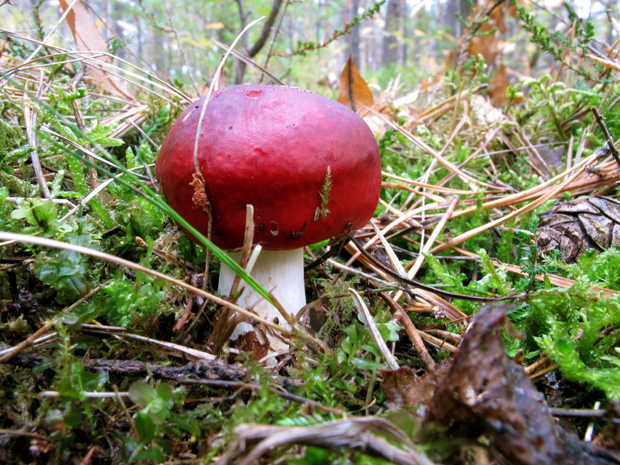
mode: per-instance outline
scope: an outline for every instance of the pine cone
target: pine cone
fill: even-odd
[[[574,263],[580,254],[591,248],[602,250],[620,245],[620,201],[607,197],[585,197],[558,205],[540,215],[544,218],[539,226],[537,233],[537,241],[540,252],[547,254],[553,250],[560,249],[562,260],[567,263]]]

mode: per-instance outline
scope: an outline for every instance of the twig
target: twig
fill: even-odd
[[[81,108],[79,104],[78,99],[73,99],[71,103],[75,116],[77,125],[80,130],[84,134],[88,133],[87,129]],[[97,171],[95,166],[89,164],[88,169],[92,188],[95,189],[97,188],[99,184],[97,175]],[[70,92],[75,92],[76,88],[72,83],[69,87]],[[87,159],[94,164],[92,157],[86,154]],[[90,146],[86,143],[85,148],[90,150]]]
[[[47,41],[56,30],[60,24],[64,21],[66,17],[71,11],[73,7],[77,2],[79,0],[73,0],[68,6],[56,23],[48,33],[43,39],[38,46],[24,62],[23,64],[30,62],[39,52],[44,45],[45,47]]]
[[[243,424],[236,427],[233,431],[234,440],[227,450],[216,463],[216,465],[226,465],[231,463],[245,451],[246,445],[257,441],[261,441],[244,459],[234,462],[240,465],[250,465],[267,453],[278,447],[291,446],[295,444],[318,447],[328,449],[339,448],[346,444],[348,449],[360,451],[383,459],[398,465],[433,465],[431,461],[412,442],[405,434],[391,423],[381,418],[373,417],[352,418],[324,423],[306,427],[289,427],[265,425]],[[402,449],[395,446],[382,437],[375,434],[375,432],[387,437],[399,445]]]
[[[80,393],[85,396],[83,397],[90,398],[101,399],[106,398],[110,398],[129,397],[129,392],[121,392],[115,391],[117,392],[84,392]],[[60,393],[57,391],[42,391],[40,394],[41,397],[48,397],[52,398],[59,397]]]
[[[117,336],[126,337],[157,345],[197,358],[197,359],[211,361],[215,359],[214,355],[201,351],[170,342],[161,341],[154,339],[124,332],[120,333],[90,328],[87,330],[92,333],[110,335],[108,334],[113,334]]]
[[[68,138],[63,136],[44,126],[39,129],[40,133],[41,132],[47,133],[51,135],[60,139],[74,148],[84,153],[88,157],[90,157],[114,169],[118,167],[114,163],[98,155],[77,143]],[[142,179],[147,179],[147,177],[139,174],[133,174]]]
[[[412,321],[399,304],[385,293],[379,293],[380,297],[390,306],[399,320],[405,327],[405,329],[413,345],[427,368],[431,368],[435,366],[435,363],[425,346],[420,333],[417,329]]]
[[[138,433],[137,429],[129,412],[118,389],[116,384],[113,384],[112,387],[117,399],[120,404],[125,415],[127,419],[130,424],[135,439],[138,440],[140,439],[140,435]]]
[[[439,349],[443,349],[448,351],[452,353],[457,353],[458,349],[454,346],[446,341],[428,334],[424,331],[419,331],[419,334],[422,339],[426,341],[431,345]]]
[[[89,299],[105,287],[113,281],[109,280],[103,283],[102,283],[94,289],[84,296],[79,299],[71,305],[62,310],[66,313],[70,312],[82,303]]]
[[[530,375],[530,379],[534,380],[535,379],[549,372],[553,371],[558,368],[558,364],[553,364],[541,370]]]
[[[340,242],[330,245],[330,249],[321,256],[312,262],[304,266],[304,271],[308,271],[314,268],[319,266],[324,263],[329,259],[340,252],[343,244],[346,239],[347,238],[343,238]]]
[[[415,277],[425,259],[424,253],[428,253],[434,242],[437,238],[447,222],[450,219],[459,198],[453,198],[447,210],[435,228],[415,262],[406,268],[410,268],[407,274],[410,279]]]
[[[554,416],[564,416],[587,417],[595,417],[599,418],[603,417],[607,415],[607,410],[580,409],[553,408],[549,408],[549,413]]]
[[[232,50],[245,33],[249,29],[264,18],[264,16],[253,21],[245,27],[235,39],[221,60],[217,69],[214,75],[203,103],[196,131],[194,151],[194,161],[195,177],[199,176],[204,182],[204,178],[201,172],[198,161],[198,156],[202,127],[208,104],[216,83],[218,81],[225,63]],[[207,208],[208,222],[207,240],[211,241],[212,219],[211,209]],[[210,259],[210,250],[208,247],[206,253],[205,276],[205,287],[208,282],[208,274]],[[208,205],[208,199],[206,201]],[[206,191],[205,196],[206,199]]]
[[[232,52],[232,50],[245,33],[246,31],[264,18],[264,16],[253,21],[244,28],[229,47],[227,52],[222,58],[211,81],[209,89],[204,99],[204,103],[202,107],[197,127],[194,151],[194,162],[195,172],[201,174],[201,173],[198,163],[198,152],[202,127],[208,104],[216,82],[218,81],[224,65],[228,57]]]
[[[259,37],[252,47],[248,51],[248,56],[253,57],[261,50],[268,38],[282,3],[282,0],[274,0],[271,9],[270,13],[262,29]]]
[[[29,432],[12,430],[4,429],[0,429],[0,435],[6,435],[19,436],[28,437],[45,441],[49,442],[50,440],[49,438],[35,433],[31,433]]]
[[[154,178],[151,170],[149,165],[145,162],[143,162],[143,166],[146,174],[147,174],[148,178],[152,185],[156,193],[159,194],[160,192],[157,181]],[[163,211],[162,214],[163,216]]]
[[[45,44],[46,47],[57,52],[56,54],[31,60],[13,68],[2,75],[0,75],[0,79],[5,79],[5,82],[0,81],[0,88],[4,87],[12,75],[25,68],[27,63],[32,63],[57,56],[77,56],[78,58],[70,61],[83,61],[91,66],[121,78],[128,82],[141,88],[146,92],[154,95],[164,100],[177,108],[181,108],[177,103],[155,92],[151,87],[155,87],[166,92],[174,95],[185,102],[192,102],[191,98],[182,92],[153,74],[148,73],[129,62],[106,52],[85,51],[77,52],[49,44]],[[112,64],[94,60],[93,59],[101,56],[106,56],[118,60],[123,64],[142,73],[148,77],[145,77]],[[0,27],[0,33],[18,40],[30,42],[41,45],[41,41],[25,36]],[[126,75],[131,76],[146,83],[143,85],[115,72],[111,71],[110,68],[121,71]],[[49,66],[56,66],[63,63],[62,61],[58,62],[52,61],[51,63],[43,65],[32,66],[34,67]],[[103,68],[104,64],[108,69]]]
[[[245,388],[255,390],[259,390],[264,388],[264,385],[259,384],[234,381],[220,380],[198,379],[183,379],[177,381],[182,384],[202,385],[223,387],[230,388]],[[284,399],[300,403],[331,413],[338,415],[343,415],[346,413],[339,409],[326,406],[318,402],[307,399],[278,389],[270,388],[270,391]]]
[[[571,177],[560,183],[559,185],[529,204],[498,219],[464,233],[454,238],[450,242],[434,248],[430,253],[435,254],[444,251],[452,246],[457,245],[472,237],[473,237],[494,226],[497,226],[513,218],[521,215],[526,212],[534,209],[561,192],[574,180],[585,171],[585,164],[593,158],[589,157],[573,167],[574,172]],[[555,182],[556,178],[562,178],[566,174],[561,174],[547,182]],[[524,196],[523,192],[512,197]],[[461,214],[466,210],[458,212]]]
[[[602,116],[599,111],[597,107],[593,106],[591,109],[595,117],[596,121],[604,135],[608,148],[612,154],[615,160],[620,168],[620,156],[612,138]]]
[[[419,138],[410,132],[405,130],[401,127],[396,125],[381,114],[371,109],[367,109],[372,113],[393,129],[402,134],[405,138],[424,151],[432,156],[447,169],[453,172],[460,177],[465,179],[471,182],[488,188],[494,189],[497,187],[476,179],[459,169],[452,163],[447,160],[439,153]]]
[[[38,338],[50,329],[54,324],[48,323],[42,327],[23,341],[12,348],[0,351],[0,363],[4,363],[9,361],[13,357],[21,351],[30,345]]]
[[[274,82],[282,86],[286,86],[286,84],[268,70],[257,63],[252,59],[240,52],[236,50],[231,50],[231,54],[236,58],[258,69],[263,74],[267,76]],[[210,40],[216,45],[222,49],[229,50],[229,46],[222,43],[215,39],[211,38]]]
[[[350,234],[349,238],[351,241],[364,257],[370,261],[378,268],[385,273],[393,277],[398,281],[411,287],[423,290],[427,292],[438,294],[446,297],[469,301],[482,302],[486,303],[518,298],[522,298],[527,294],[517,294],[509,296],[496,298],[472,296],[444,291],[408,278],[408,277],[396,273],[374,259],[360,243]]]
[[[138,126],[135,122],[128,118],[127,122],[137,129],[145,138],[147,140],[152,144],[154,148],[159,152],[160,148],[146,133],[143,129]]]

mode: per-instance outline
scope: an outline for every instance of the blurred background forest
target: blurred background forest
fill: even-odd
[[[543,463],[534,459],[504,459],[555,441],[552,431],[560,424],[541,405],[533,385],[511,384],[512,360],[522,365],[558,415],[620,398],[620,221],[618,140],[620,132],[620,47],[619,0],[471,0],[135,0],[0,0],[0,237],[0,351],[0,463],[75,463],[92,464],[157,462],[196,464],[240,454],[243,428],[276,426],[289,438],[290,429],[339,424],[345,438],[358,420],[384,434],[389,410],[422,405],[437,439],[418,427],[418,418],[393,416],[406,435],[389,436],[408,450],[389,445],[382,457],[402,452],[404,464],[418,463],[410,437],[437,463]],[[172,123],[187,104],[206,92],[225,51],[247,25],[263,15],[234,48],[237,58],[226,60],[223,85],[277,81],[335,98],[346,93],[352,108],[372,107],[366,120],[378,139],[384,179],[375,219],[334,258],[322,242],[307,250],[306,289],[310,302],[300,320],[309,339],[290,338],[291,352],[281,352],[272,378],[239,361],[267,361],[268,343],[252,356],[246,346],[226,346],[229,334],[221,330],[234,306],[189,285],[214,284],[219,270],[217,260],[204,275],[206,249],[194,244],[174,226],[175,213],[146,185],[158,186],[150,170]],[[295,462],[283,456],[279,463],[379,463],[358,460],[358,444],[376,445],[361,428],[350,450],[332,452],[333,430],[324,430],[313,445],[331,450],[321,457],[311,448]],[[517,331],[467,330],[468,320],[487,301],[509,298],[518,305],[504,311]],[[460,386],[475,386],[471,379],[490,380],[481,387],[469,417],[450,405]],[[573,463],[574,449],[594,450],[561,432],[570,448],[544,463]],[[594,428],[585,415],[566,427],[591,441]],[[595,440],[617,453],[620,433],[616,425]],[[362,291],[376,317],[358,321],[359,303],[351,289]],[[440,385],[434,368],[446,360],[456,370]],[[408,294],[402,307],[393,284],[395,275]],[[416,395],[424,371],[429,386],[427,399]],[[620,417],[618,404],[607,404],[610,426]],[[78,21],[87,46],[75,53]],[[350,267],[356,259],[381,280]],[[132,417],[120,400],[122,394],[134,403]],[[320,199],[329,198],[329,166]],[[364,79],[348,71],[351,57]],[[492,344],[465,341],[490,335]],[[138,263],[161,273],[155,280]],[[207,298],[202,304],[181,287]],[[538,407],[523,407],[517,393]],[[69,5],[81,11],[63,19]],[[403,383],[390,375],[403,368]],[[416,278],[430,290],[420,295]],[[465,420],[455,427],[456,410]]]
[[[91,0],[88,4],[113,54],[184,88],[187,93],[195,94],[207,85],[224,51],[216,43],[230,44],[245,25],[260,16],[267,17],[243,36],[240,49],[263,66],[269,54],[268,68],[284,82],[332,97],[337,96],[339,73],[350,55],[375,93],[382,90],[401,73],[402,93],[406,93],[457,65],[456,58],[465,41],[469,44],[469,52],[482,54],[489,66],[485,72],[488,79],[503,63],[509,81],[514,84],[523,76],[546,74],[554,61],[528,40],[529,36],[519,27],[514,6],[509,2],[490,2],[476,6],[467,0],[378,0],[307,0],[205,1],[199,0]],[[30,36],[40,36],[57,22],[62,12],[59,1],[21,0],[2,10],[1,27]],[[606,14],[609,9],[618,11],[618,0],[596,1],[578,0],[567,2],[581,18],[593,23],[597,32],[594,45],[604,51],[615,41],[615,34]],[[562,1],[552,0],[540,3],[527,1],[528,8],[549,31],[570,36],[572,25]],[[226,84],[258,82],[261,78],[259,70],[236,61],[226,69]],[[72,34],[64,21],[49,42],[62,45],[72,42]],[[478,30],[477,20],[490,11],[490,19]]]

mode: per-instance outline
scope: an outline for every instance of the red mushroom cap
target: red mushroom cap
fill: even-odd
[[[221,248],[228,249],[242,247],[247,204],[253,204],[255,228],[254,241],[267,250],[289,250],[315,243],[340,234],[348,228],[354,230],[364,226],[375,212],[381,188],[380,152],[374,136],[364,121],[355,113],[341,104],[310,92],[292,88],[261,85],[232,86],[213,94],[205,113],[198,154],[199,167],[206,183],[206,193],[212,208],[212,241]],[[198,122],[204,101],[204,97],[188,108],[175,123],[163,144],[157,160],[155,171],[168,203],[195,228],[206,235],[208,226],[208,215],[199,210],[193,203],[194,146]]]

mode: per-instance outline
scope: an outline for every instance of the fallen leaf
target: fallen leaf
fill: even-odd
[[[366,82],[361,75],[353,60],[350,57],[340,77],[339,83],[340,95],[336,100],[354,111],[356,111],[365,106],[369,108],[373,106],[374,100],[372,93]]]
[[[401,367],[397,370],[381,370],[383,381],[381,384],[381,388],[385,396],[385,404],[391,409],[410,408],[428,404],[431,400],[438,385],[447,373],[452,364],[452,358],[448,358],[435,365],[435,367],[421,376],[417,376],[414,370],[408,367]]]
[[[78,51],[83,52],[101,52],[109,54],[109,50],[107,44],[101,35],[94,20],[81,0],[77,0],[67,15],[66,20],[73,34]],[[132,96],[124,87],[118,78],[109,74],[104,70],[106,66],[112,63],[112,57],[108,55],[94,57],[83,60],[88,69],[88,74],[93,80],[96,85],[101,85],[102,89],[116,96],[133,100]],[[71,2],[66,0],[60,0],[60,5],[65,12]],[[85,53],[84,56],[90,57],[97,54]],[[101,66],[97,66],[96,62],[100,62]]]
[[[471,39],[468,49],[469,55],[474,57],[480,55],[483,57],[487,65],[493,65],[498,57],[499,51],[497,44],[496,33],[488,35],[485,35],[481,37],[476,36]],[[487,22],[482,25],[480,29],[482,33],[491,31],[493,28]]]
[[[268,354],[270,345],[265,335],[261,334],[263,342],[260,341],[258,336],[255,331],[249,331],[238,338],[236,345],[239,350],[243,352],[252,352],[254,360],[260,360]]]
[[[489,81],[487,95],[490,97],[492,105],[497,108],[502,107],[506,100],[506,90],[509,85],[506,69],[506,66],[502,64],[495,72]]]

